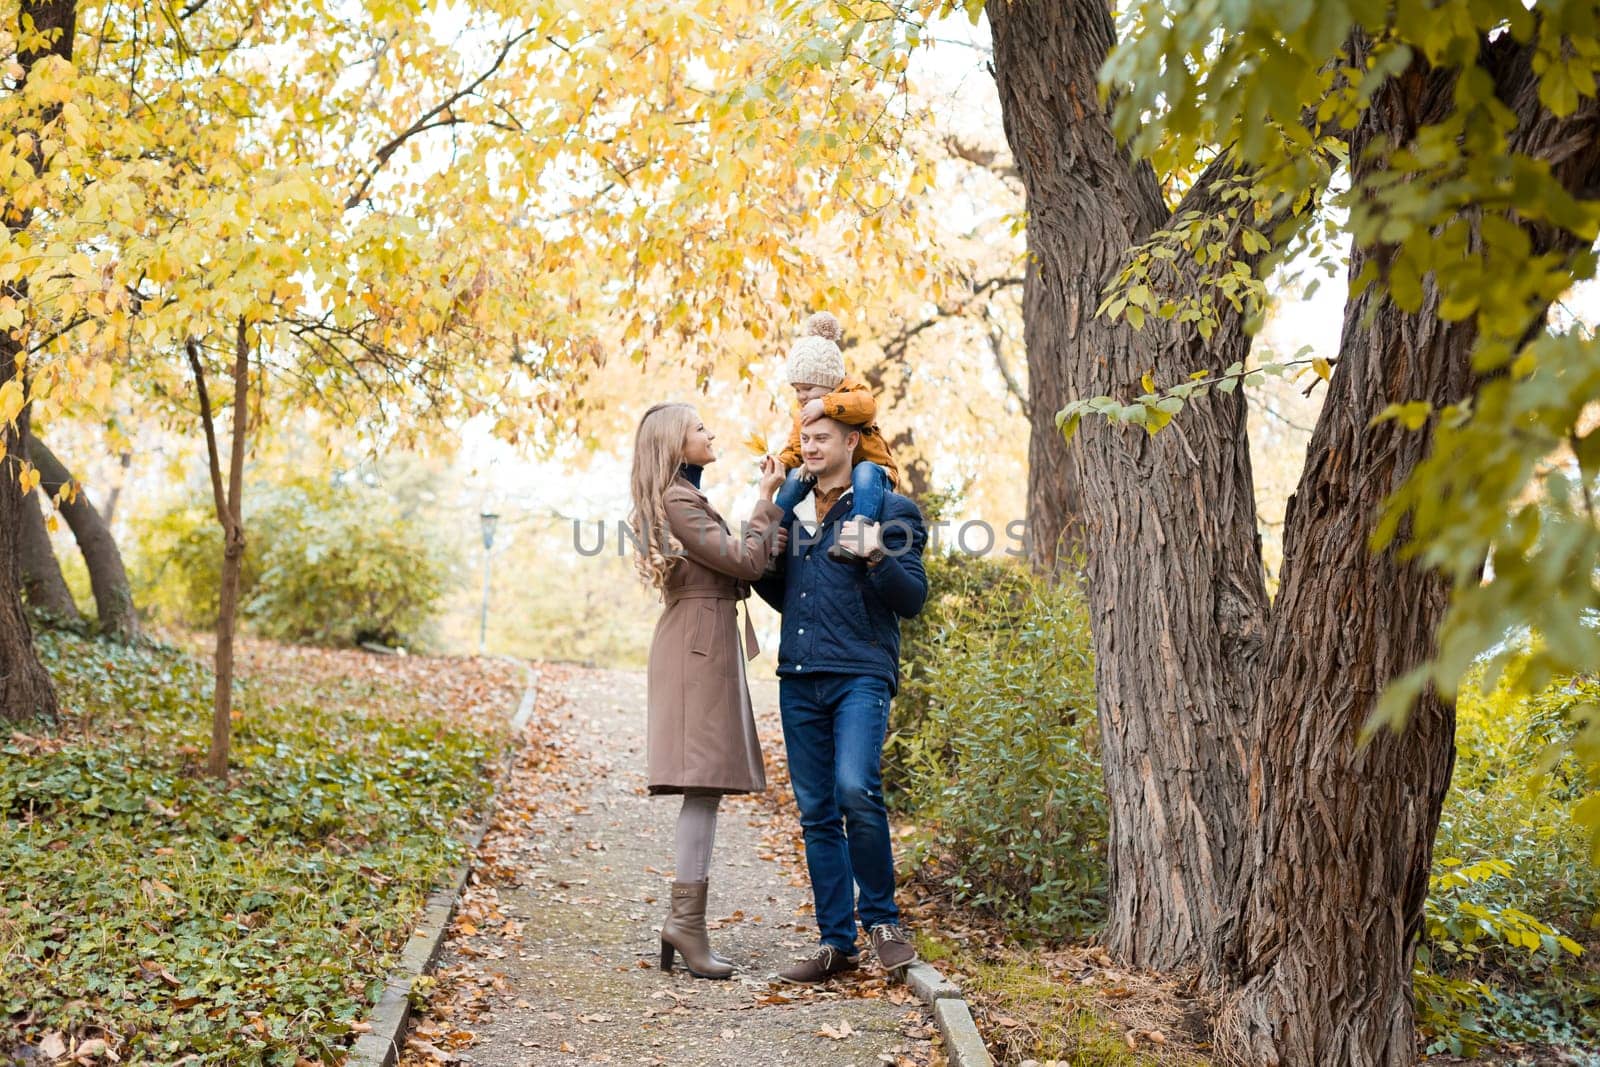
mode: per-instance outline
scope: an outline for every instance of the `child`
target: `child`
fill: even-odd
[[[780,463],[792,472],[774,501],[784,510],[780,522],[786,525],[798,503],[812,490],[813,481],[802,468],[800,436],[802,425],[827,416],[860,431],[860,442],[852,458],[852,511],[847,518],[875,524],[880,520],[885,489],[897,487],[899,474],[885,439],[875,420],[876,402],[866,383],[846,375],[842,354],[837,344],[843,333],[837,318],[825,311],[809,316],[802,328],[802,336],[791,346],[785,373],[800,403],[786,447],[778,457]],[[837,542],[829,550],[830,558],[842,562],[863,558],[857,551]],[[819,513],[818,523],[826,517]]]

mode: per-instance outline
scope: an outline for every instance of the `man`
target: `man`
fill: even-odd
[[[858,966],[856,912],[882,965],[893,973],[917,958],[899,921],[889,826],[881,786],[881,757],[891,702],[899,681],[899,620],[917,615],[928,593],[922,558],[927,533],[918,507],[906,497],[886,492],[880,524],[851,519],[851,459],[860,431],[826,417],[806,425],[801,432],[801,461],[814,479],[818,528],[811,534],[789,529],[788,546],[755,588],[784,617],[779,651],[780,707],[790,775],[800,813],[820,941],[817,952],[779,973],[786,982],[817,983]],[[828,550],[837,543],[851,550],[833,559]]]

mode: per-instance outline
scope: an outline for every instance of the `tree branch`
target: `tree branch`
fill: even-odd
[[[207,444],[208,466],[218,520],[227,531],[229,512],[221,478],[220,457],[216,439],[213,410],[199,353],[198,343],[192,338],[185,342],[185,348],[197,387],[202,423]]]
[[[1021,181],[1020,171],[1007,153],[992,149],[987,149],[967,144],[954,135],[950,135],[945,138],[944,144],[954,157],[986,169],[1000,178]]]
[[[361,203],[375,178],[395,152],[413,137],[427,130],[456,124],[463,121],[446,113],[458,102],[474,94],[491,77],[497,72],[516,45],[535,32],[531,27],[507,39],[490,65],[470,83],[453,93],[421,116],[407,128],[377,150],[373,166],[365,172],[358,188],[348,196],[344,208],[350,211]]]
[[[1005,357],[1003,347],[1004,338],[999,326],[991,321],[987,334],[996,365],[1008,390],[1018,401],[1024,416],[1031,419],[1031,405],[1027,393],[1019,385]]]
[[[881,346],[886,359],[897,361],[903,359],[907,348],[912,339],[946,319],[964,315],[974,301],[991,292],[1022,285],[1024,280],[1023,276],[996,276],[973,284],[971,293],[955,305],[938,305],[933,315],[915,324],[904,328]]]
[[[245,445],[248,434],[248,389],[249,351],[247,325],[242,316],[237,322],[234,379],[233,418],[228,493],[228,519],[230,540],[243,539],[242,514],[242,485]]]

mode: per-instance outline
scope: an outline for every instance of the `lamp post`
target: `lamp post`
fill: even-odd
[[[479,655],[486,654],[486,633],[490,586],[490,570],[493,544],[497,522],[499,518],[498,514],[490,512],[480,512],[483,545],[485,550],[482,601],[480,623]]]

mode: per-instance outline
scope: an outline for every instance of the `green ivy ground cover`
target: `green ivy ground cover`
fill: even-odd
[[[374,1001],[422,900],[462,853],[458,831],[489,791],[485,763],[503,742],[467,721],[449,721],[440,712],[395,714],[363,687],[259,676],[243,681],[229,784],[223,788],[196,774],[209,739],[210,669],[176,649],[131,649],[52,633],[39,643],[72,718],[58,735],[0,737],[0,1063],[56,1034],[69,1044],[100,1039],[127,1063],[335,1063]]]

